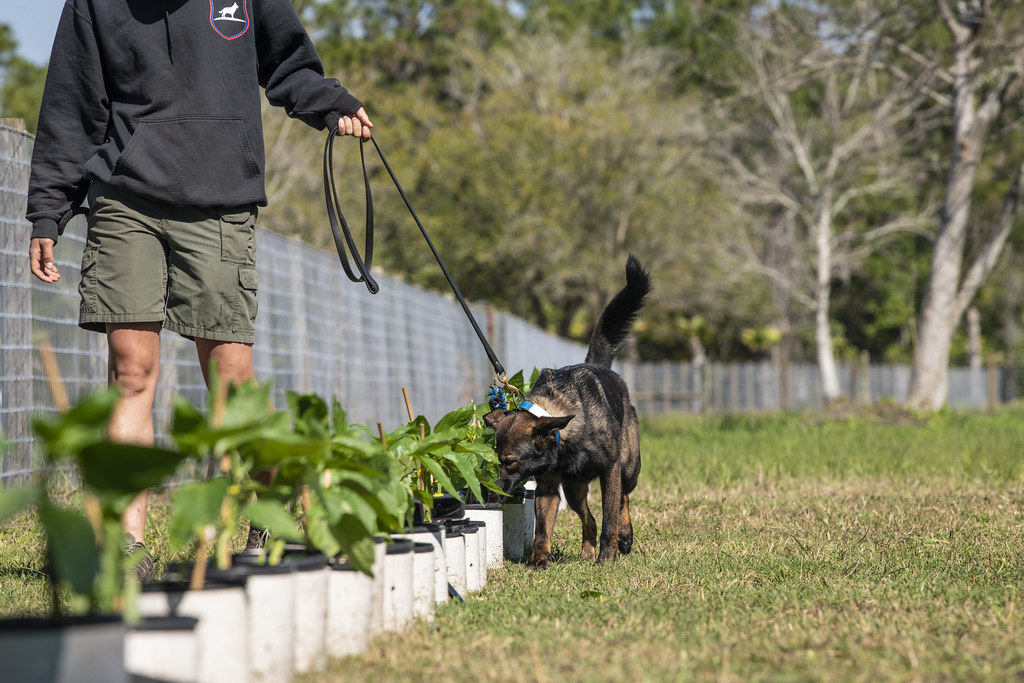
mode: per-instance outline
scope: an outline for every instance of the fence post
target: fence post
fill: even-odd
[[[860,373],[858,385],[858,393],[861,404],[866,406],[871,405],[872,401],[871,392],[870,364],[870,355],[866,350],[861,352],[860,357]]]
[[[989,360],[987,370],[987,385],[988,407],[989,411],[997,411],[999,404],[998,375],[995,361]]]
[[[781,411],[786,413],[789,409],[789,401],[788,362],[786,354],[782,353],[779,359],[779,406]]]

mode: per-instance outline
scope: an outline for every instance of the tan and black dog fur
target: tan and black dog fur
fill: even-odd
[[[616,559],[617,551],[626,554],[632,550],[633,534],[629,508],[629,495],[636,486],[640,469],[638,420],[625,383],[610,367],[651,287],[651,277],[631,254],[626,263],[626,285],[609,303],[596,323],[585,362],[555,370],[544,369],[525,399],[542,408],[542,417],[523,410],[495,410],[485,416],[485,423],[495,430],[503,484],[508,488],[529,477],[536,477],[536,528],[530,568],[545,568],[550,564],[551,539],[559,502],[559,483],[564,491],[569,507],[579,515],[583,527],[582,559],[604,562]],[[589,483],[599,478],[602,495],[602,520],[599,555],[597,551],[597,526],[587,502]]]

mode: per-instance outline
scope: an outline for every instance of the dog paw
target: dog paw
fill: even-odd
[[[618,545],[619,552],[622,554],[630,554],[632,549],[632,538],[624,539],[620,538]]]
[[[614,550],[606,551],[602,550],[598,557],[596,563],[600,565],[605,563],[612,562],[616,559],[616,554]]]
[[[528,568],[534,570],[543,570],[547,569],[550,563],[550,559],[538,559],[536,560],[532,560],[526,564]]]

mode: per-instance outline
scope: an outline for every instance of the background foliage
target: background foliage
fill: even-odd
[[[778,205],[760,203],[738,184],[727,158],[764,161],[761,178],[800,180],[793,162],[773,152],[773,113],[753,104],[750,89],[756,65],[777,69],[788,58],[797,72],[813,53],[837,57],[826,78],[785,85],[795,118],[814,121],[831,96],[853,92],[859,73],[846,58],[870,43],[885,64],[859,92],[879,97],[901,87],[916,105],[887,142],[846,170],[866,186],[889,169],[903,170],[898,192],[865,193],[834,218],[837,253],[850,255],[831,271],[830,329],[836,354],[853,356],[867,350],[875,361],[908,361],[912,353],[918,308],[928,270],[936,222],[930,216],[945,181],[952,122],[942,103],[949,87],[935,66],[949,54],[950,42],[932,3],[760,3],[753,0],[681,3],[646,0],[559,1],[293,0],[320,52],[327,69],[366,102],[380,144],[466,296],[499,305],[553,332],[585,340],[604,302],[621,284],[621,265],[630,251],[654,272],[656,288],[641,324],[636,351],[641,357],[687,359],[704,352],[714,360],[741,360],[783,350],[792,361],[814,359],[814,313],[787,294],[809,278],[809,236],[787,233]],[[265,118],[270,206],[260,214],[265,226],[332,249],[324,213],[319,165],[322,137],[268,107]],[[377,263],[386,270],[427,287],[445,288],[440,273],[377,161],[370,156],[378,229]],[[1015,228],[994,272],[977,296],[986,352],[1019,357],[1024,281],[1020,273],[1021,230]],[[1020,102],[1014,99],[992,133],[975,190],[974,237],[982,237],[1020,160]],[[3,117],[21,117],[33,129],[45,68],[20,58],[9,29],[0,26],[0,105]],[[1021,1],[981,3],[994,16],[981,59],[996,62],[1010,53]],[[349,219],[361,226],[362,186],[355,143],[344,146],[336,169]],[[893,220],[926,226],[892,233],[877,249],[857,251],[859,237]],[[774,349],[743,342],[776,327],[784,335]],[[830,145],[828,126],[800,127],[820,150]],[[788,191],[793,201],[814,202],[814,191],[795,182]],[[966,361],[966,337],[955,337],[953,362]],[[758,40],[774,44],[770,55],[755,50]],[[779,41],[783,26],[802,30]],[[871,113],[870,99],[851,112]],[[791,285],[782,287],[779,273],[790,273]]]

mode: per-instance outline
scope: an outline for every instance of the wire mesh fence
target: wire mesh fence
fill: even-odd
[[[341,401],[350,421],[392,429],[408,420],[404,388],[414,412],[434,421],[448,411],[472,400],[483,401],[494,372],[468,320],[454,297],[422,289],[389,276],[378,276],[382,291],[375,297],[347,281],[334,256],[258,227],[257,248],[259,309],[253,363],[260,382],[272,382],[275,406],[283,407],[287,391],[311,392]],[[8,443],[0,468],[1,481],[21,481],[41,465],[33,453],[31,418],[56,411],[36,347],[42,339],[50,340],[70,401],[107,385],[106,338],[77,327],[79,301],[77,287],[86,228],[83,217],[73,219],[55,248],[55,261],[63,277],[56,285],[43,284],[30,275],[27,254],[31,225],[24,219],[32,136],[15,128],[0,125],[0,430]],[[562,365],[583,360],[582,346],[547,334],[525,322],[485,306],[473,306],[474,313],[506,368]],[[193,343],[175,334],[162,333],[160,375],[154,411],[154,425],[160,441],[165,441],[175,395],[203,406],[206,392]]]
[[[259,297],[254,363],[258,380],[273,383],[275,405],[283,407],[288,389],[340,400],[351,422],[394,428],[407,420],[403,388],[407,390],[413,411],[433,421],[449,410],[474,400],[481,403],[494,374],[476,335],[454,297],[413,286],[394,277],[380,276],[381,292],[374,297],[346,280],[335,256],[258,227],[257,242]],[[30,275],[27,254],[31,227],[24,218],[32,135],[0,123],[0,430],[9,444],[0,461],[0,484],[24,480],[42,465],[33,450],[31,418],[56,411],[36,347],[43,338],[49,340],[57,356],[59,370],[71,401],[106,385],[106,338],[77,327],[79,271],[86,230],[84,218],[73,219],[54,251],[63,278],[54,285],[43,284]],[[822,405],[816,366],[794,365],[782,369],[769,363],[732,364],[642,363],[619,362],[616,366],[627,381],[639,413],[812,409]],[[585,347],[551,335],[511,315],[483,306],[474,306],[474,314],[509,373],[583,362]],[[167,331],[161,337],[161,367],[153,420],[160,441],[165,441],[175,395],[202,406],[207,394],[192,342]],[[1002,369],[975,371],[952,369],[949,400],[953,407],[985,407],[995,393],[1003,401],[1022,385],[1019,372]],[[852,365],[841,368],[844,393],[868,401],[905,398],[909,383],[909,367]]]

